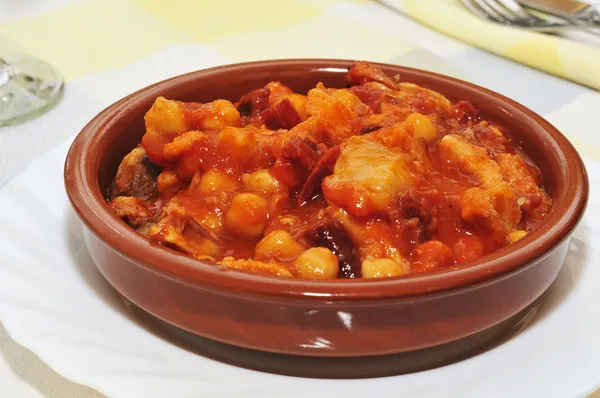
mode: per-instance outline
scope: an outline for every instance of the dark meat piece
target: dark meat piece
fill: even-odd
[[[474,107],[469,101],[459,101],[453,106],[452,110],[454,113],[454,115],[460,122],[465,123],[468,121],[475,121],[480,111]]]
[[[383,72],[379,67],[367,62],[355,62],[351,67],[345,77],[345,80],[349,83],[359,85],[369,82],[379,82],[392,89],[396,87],[396,83]]]
[[[288,140],[282,149],[282,157],[286,159],[297,161],[302,166],[309,170],[313,170],[323,154],[323,148],[308,138],[303,138],[298,136],[294,136]]]
[[[437,228],[437,218],[439,210],[439,204],[437,203],[440,199],[439,191],[435,189],[430,189],[422,191],[411,188],[399,197],[398,204],[398,211],[391,214],[403,227],[406,235],[414,246],[431,239]]]
[[[335,146],[330,149],[322,156],[305,182],[299,193],[297,200],[298,206],[301,206],[318,195],[321,190],[321,184],[323,179],[327,176],[333,173],[334,166],[341,152],[340,146]]]
[[[241,116],[246,116],[255,117],[259,115],[262,111],[266,110],[269,106],[269,102],[270,90],[267,88],[261,88],[252,91],[245,95],[240,98],[235,104],[235,106],[239,112]]]
[[[332,221],[327,221],[306,232],[305,239],[314,246],[328,248],[337,256],[340,268],[338,278],[357,278],[361,277],[361,267],[358,253],[351,239],[343,227],[337,223]]]
[[[387,96],[386,91],[389,91],[377,87],[367,86],[352,86],[350,89],[351,93],[357,96],[361,101],[369,106],[373,111],[378,112],[380,111],[380,106],[384,95]]]
[[[293,188],[305,183],[304,182],[321,158],[325,150],[323,144],[317,144],[308,138],[303,138],[298,136],[294,136],[285,143],[282,149],[280,157],[271,170],[274,177],[290,188]]]
[[[265,123],[268,128],[273,130],[282,129],[291,129],[303,120],[294,107],[292,103],[288,98],[284,98],[277,104],[261,112],[260,114]]]
[[[362,135],[370,133],[374,131],[376,131],[382,128],[382,126],[378,125],[367,125],[360,130],[360,135]]]
[[[499,154],[505,153],[511,145],[507,135],[503,134],[500,127],[490,125],[486,122],[480,122],[472,127],[476,140],[475,144],[485,146],[489,154],[493,157]]]
[[[160,168],[150,161],[143,147],[139,146],[134,149],[124,157],[118,169],[111,192],[111,199],[120,196],[127,196],[140,198],[146,200],[157,197],[157,190],[156,183],[157,177],[160,173]]]
[[[137,228],[145,224],[153,221],[156,214],[156,206],[139,198],[126,196],[121,196],[115,198],[109,202],[109,205],[115,214],[133,227]]]

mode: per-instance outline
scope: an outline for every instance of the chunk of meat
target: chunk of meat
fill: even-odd
[[[506,152],[507,148],[511,146],[509,138],[501,132],[498,127],[491,125],[486,121],[483,121],[476,124],[472,127],[474,137],[477,143],[486,147],[489,152],[495,155]]]
[[[217,262],[217,264],[226,266],[231,269],[254,272],[257,273],[291,277],[294,275],[284,266],[279,263],[258,261],[250,259],[236,259],[233,257],[226,257],[222,260]]]
[[[163,159],[170,164],[172,170],[179,180],[185,182],[189,182],[195,173],[202,170],[205,166],[205,160],[209,151],[210,142],[205,134],[199,131],[192,130],[181,134],[174,138],[171,142],[164,145],[163,150]]]
[[[325,139],[331,145],[335,145],[339,144],[351,136],[359,134],[363,126],[358,116],[351,110],[346,107],[339,100],[320,89],[311,89],[308,94],[308,110],[309,114],[318,118]]]
[[[418,112],[424,114],[435,114],[441,117],[446,117],[447,114],[451,112],[453,106],[450,100],[440,93],[428,89],[412,83],[402,82],[397,85],[397,88],[388,94],[395,99],[395,104],[401,106],[410,108],[412,112]]]
[[[140,227],[140,226],[153,220],[155,215],[155,206],[151,203],[137,197],[124,196],[120,196],[110,200],[109,205],[112,210],[117,216],[125,221],[134,228]]]
[[[452,108],[454,115],[460,122],[464,123],[468,121],[476,121],[479,113],[478,109],[474,107],[472,103],[468,101],[458,101]]]
[[[281,151],[281,156],[277,161],[271,170],[271,174],[278,180],[288,187],[293,188],[303,184],[310,173],[316,166],[323,155],[324,150],[323,146],[317,144],[309,138],[302,138],[298,136],[293,136],[287,140]]]
[[[411,113],[402,121],[381,129],[366,136],[367,139],[379,142],[389,147],[397,148],[412,158],[413,162],[418,162],[431,168],[430,160],[428,153],[428,144],[434,143],[438,138],[438,132],[435,126],[427,116],[417,113]]]
[[[266,126],[271,129],[291,129],[304,120],[302,118],[292,103],[289,98],[283,98],[281,101],[269,108],[264,110],[260,114]]]
[[[130,196],[140,198],[146,200],[157,197],[157,190],[156,181],[161,169],[150,161],[145,151],[142,147],[138,146],[123,158],[118,168],[111,194],[112,199],[118,196]]]
[[[267,84],[264,88],[270,90],[269,105],[270,106],[277,104],[281,99],[293,94],[293,90],[288,87],[280,82],[276,81],[272,81]]]
[[[380,83],[375,82],[371,82],[360,85],[356,85],[349,88],[349,91],[355,95],[362,102],[371,108],[375,112],[381,112],[381,104],[383,97],[387,95],[392,92],[389,88],[384,85]],[[369,116],[374,116],[372,115],[366,115]]]
[[[509,183],[504,180],[500,172],[500,167],[490,157],[484,148],[478,147],[469,142],[463,137],[454,134],[450,134],[443,137],[439,144],[440,156],[450,164],[465,172],[470,174],[479,180],[482,186],[469,189],[462,194],[460,199],[461,217],[466,221],[481,225],[490,230],[497,241],[504,241],[508,232],[520,222],[521,214],[517,206],[515,195]]]
[[[301,206],[318,195],[321,190],[321,185],[324,178],[332,174],[337,160],[341,153],[340,146],[335,146],[328,150],[319,160],[311,173],[304,183],[298,195],[297,202],[298,206]]]
[[[256,89],[241,97],[235,104],[236,108],[242,117],[248,116],[251,117],[256,117],[263,111],[269,107],[270,89],[266,88],[259,88],[261,89]]]
[[[166,144],[163,149],[163,155],[167,161],[176,161],[177,158],[192,151],[195,147],[203,145],[206,139],[206,135],[202,132],[193,130],[181,134],[174,138],[171,142]]]
[[[347,83],[359,85],[369,82],[378,82],[390,88],[395,88],[397,83],[389,77],[376,65],[366,62],[355,62],[350,68],[345,77]]]
[[[534,177],[530,172],[530,168],[520,156],[508,154],[502,154],[495,158],[500,167],[500,172],[513,189],[515,193],[518,206],[528,221],[540,221],[550,210],[552,201],[544,190],[539,187]]]
[[[390,213],[390,216],[396,218],[396,222],[403,228],[404,235],[408,242],[413,246],[429,240],[437,231],[439,207],[442,200],[440,192],[434,188],[417,189],[413,188],[409,188],[399,196],[397,210]]]
[[[347,210],[355,216],[365,216],[375,213],[385,213],[390,207],[400,192],[414,185],[413,176],[408,166],[409,160],[406,155],[378,143],[368,140],[363,137],[352,137],[346,143],[335,165],[333,174],[325,178],[322,185],[323,192],[326,200]]]
[[[156,242],[168,245],[174,247],[183,252],[190,254],[199,259],[214,261],[221,251],[221,248],[214,234],[191,217],[183,204],[179,203],[176,198],[172,198],[165,206],[162,211],[159,221],[150,227],[149,232],[149,237]]]
[[[372,109],[361,101],[360,98],[347,89],[334,89],[331,93],[332,96],[338,100],[348,109],[360,117],[364,117],[373,113]]]
[[[278,130],[270,134],[264,134],[261,141],[261,148],[273,158],[278,159],[282,157],[284,149],[288,143],[293,138],[302,140],[306,139],[316,143],[322,142],[323,130],[321,123],[317,117],[309,117],[309,118],[301,122],[290,130]]]
[[[294,93],[290,88],[279,82],[270,82],[265,87],[270,93],[268,100],[268,106],[265,110],[261,112],[261,116],[268,128],[279,129],[281,128],[290,129],[307,118],[307,100],[306,96]]]

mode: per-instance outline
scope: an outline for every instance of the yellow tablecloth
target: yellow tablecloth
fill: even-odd
[[[538,69],[593,88],[600,91],[600,38],[596,39],[599,47],[572,40],[559,36],[540,33],[523,29],[516,29],[480,19],[469,11],[457,0],[383,0],[389,5],[403,11],[420,22],[447,35],[455,38],[474,46]],[[593,40],[594,36],[590,36],[588,40]]]

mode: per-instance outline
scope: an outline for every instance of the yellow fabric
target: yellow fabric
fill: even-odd
[[[363,25],[358,30],[355,24],[350,23],[346,20],[333,18],[329,15],[321,15],[300,23],[280,28],[275,34],[271,31],[260,31],[246,34],[241,43],[239,38],[230,36],[217,40],[212,43],[215,49],[230,59],[238,61],[251,61],[271,58],[276,54],[278,58],[337,58],[364,59],[382,62],[388,61],[392,54],[398,54],[414,48],[401,39]]]
[[[20,45],[23,50],[40,58],[53,65],[68,81],[87,74],[123,66],[162,48],[190,40],[184,34],[166,27],[165,23],[150,14],[132,2],[119,0],[92,0],[62,8],[55,11],[0,25],[0,34],[4,34]]]
[[[507,27],[483,20],[474,15],[461,4],[459,0],[385,0],[389,4],[397,7],[416,20],[447,35],[477,47],[510,59],[598,90],[600,90],[600,49],[593,46],[551,35]]]
[[[85,0],[38,15],[0,24],[0,50],[19,48],[46,61],[56,67],[68,82],[91,73],[122,67],[170,46],[185,44],[204,44],[223,56],[232,63],[262,59],[315,57],[363,59],[383,62],[415,47],[384,30],[356,24],[347,19],[327,14],[327,9],[343,1],[339,0],[173,0]],[[345,0],[345,3],[364,4],[368,0]]]

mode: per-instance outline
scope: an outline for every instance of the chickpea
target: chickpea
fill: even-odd
[[[207,109],[206,112],[206,116],[202,118],[200,129],[216,131],[221,130],[228,126],[238,126],[241,120],[239,112],[231,102],[226,100],[217,100],[205,105]]]
[[[145,117],[146,125],[151,129],[169,134],[183,132],[189,130],[186,121],[185,116],[178,102],[165,99],[164,97],[157,97],[151,109],[146,113]]]
[[[268,170],[258,170],[252,173],[242,174],[242,182],[249,188],[253,190],[260,191],[265,192],[263,193],[271,194],[281,189],[281,185],[277,179],[270,174]]]
[[[253,193],[239,193],[234,196],[228,209],[225,216],[225,225],[228,230],[238,235],[253,238],[260,236],[264,228],[267,216],[267,203],[265,199],[258,195]]]
[[[415,138],[423,138],[427,142],[431,142],[435,140],[438,136],[436,128],[430,119],[426,116],[419,113],[413,113],[407,116],[406,121],[411,127]]]
[[[226,127],[218,133],[218,137],[221,149],[223,153],[230,155],[233,159],[238,160],[255,159],[258,155],[258,144],[252,132],[242,128]]]
[[[201,176],[200,181],[196,189],[201,193],[206,195],[217,191],[234,189],[239,185],[237,181],[232,177],[226,174],[213,169],[206,172]]]
[[[366,258],[362,263],[362,276],[365,278],[378,278],[385,277],[400,276],[405,273],[402,265],[395,261],[387,258]]]
[[[164,170],[157,176],[157,187],[159,195],[162,199],[167,199],[175,195],[183,186],[183,185],[174,172],[168,170]]]
[[[337,277],[339,270],[339,266],[337,258],[333,252],[326,248],[319,247],[315,247],[307,250],[300,255],[296,260],[294,264],[300,276],[304,278],[333,279]]]
[[[289,233],[283,230],[275,230],[267,235],[256,245],[254,257],[258,260],[262,260],[273,259],[281,261],[291,260],[304,251],[304,247],[293,239]]]
[[[508,236],[507,236],[510,243],[513,243],[521,239],[527,235],[527,231],[521,230],[514,230],[509,233]]]

